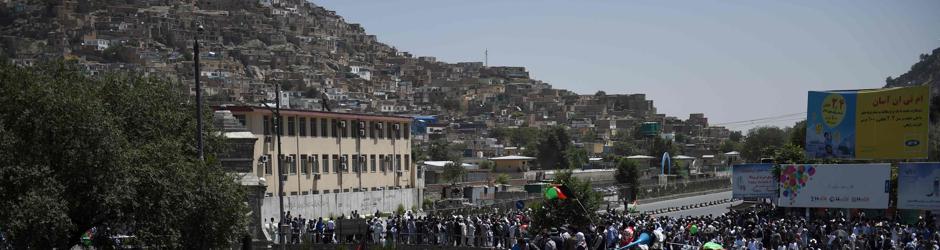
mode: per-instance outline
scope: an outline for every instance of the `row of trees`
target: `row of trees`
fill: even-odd
[[[803,148],[805,143],[806,121],[799,121],[791,127],[782,128],[767,126],[750,129],[739,148],[743,159],[750,162],[758,162],[763,158],[772,158],[787,157],[783,161],[803,160]],[[733,140],[728,143],[734,143]],[[724,144],[721,149],[724,149]]]
[[[206,161],[199,161],[195,149],[195,110],[185,86],[129,75],[114,75],[92,79],[81,74],[76,66],[66,63],[24,68],[5,64],[0,67],[0,163],[0,229],[14,248],[67,248],[80,243],[83,232],[94,231],[94,244],[104,248],[113,243],[109,237],[120,234],[132,235],[144,246],[205,249],[229,246],[244,234],[246,209],[244,192],[233,176],[223,172],[216,156],[224,147],[223,140],[209,129],[206,135]]]

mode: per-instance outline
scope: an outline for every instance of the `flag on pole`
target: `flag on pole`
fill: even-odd
[[[546,199],[550,200],[559,199],[563,200],[567,199],[572,196],[571,195],[570,190],[563,186],[561,186],[554,185],[547,188],[544,193]]]

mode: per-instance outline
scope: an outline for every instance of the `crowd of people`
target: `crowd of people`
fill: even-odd
[[[292,217],[292,242],[310,241],[316,243],[363,243],[387,245],[406,244],[474,247],[504,249],[579,249],[700,249],[707,245],[720,246],[724,249],[776,249],[781,250],[816,249],[940,249],[940,233],[932,215],[923,216],[915,223],[900,223],[898,218],[886,218],[858,214],[849,219],[841,213],[806,217],[786,214],[768,205],[757,205],[749,209],[733,210],[718,216],[674,217],[624,213],[612,210],[598,214],[599,220],[584,226],[562,225],[534,230],[530,228],[531,220],[527,211],[515,211],[477,215],[422,216],[409,212],[388,217],[352,215],[356,222],[365,224],[361,234],[337,236],[335,222],[332,218],[308,220]]]

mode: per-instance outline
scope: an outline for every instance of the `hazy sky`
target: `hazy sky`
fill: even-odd
[[[940,46],[940,1],[591,1],[466,1],[432,0],[379,1],[317,0],[317,4],[336,11],[349,22],[362,24],[368,33],[377,35],[380,41],[419,56],[434,56],[446,62],[483,61],[484,50],[489,50],[489,65],[525,66],[534,78],[580,93],[646,93],[661,113],[686,119],[689,113],[704,112],[712,124],[806,112],[806,91],[883,87],[885,78],[906,72],[922,53],[927,53]],[[794,119],[772,122],[768,125],[793,125]],[[733,129],[747,129],[755,124],[729,126]]]

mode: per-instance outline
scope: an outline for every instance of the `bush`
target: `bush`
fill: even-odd
[[[398,215],[402,215],[406,212],[403,204],[399,204],[395,212],[397,216]]]

